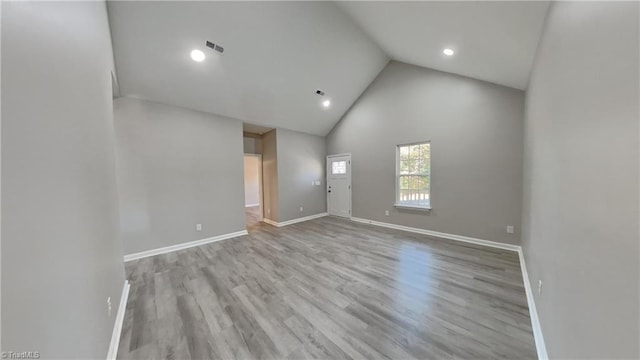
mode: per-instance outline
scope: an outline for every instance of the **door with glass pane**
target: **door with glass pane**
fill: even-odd
[[[332,155],[327,157],[327,203],[329,215],[345,217],[351,217],[351,158],[350,154],[342,154],[340,155]]]

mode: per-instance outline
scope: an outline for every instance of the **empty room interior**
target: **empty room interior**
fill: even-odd
[[[636,1],[97,1],[1,1],[1,147],[0,348],[2,359],[640,359],[640,2]]]

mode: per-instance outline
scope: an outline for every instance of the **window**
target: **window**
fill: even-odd
[[[430,142],[423,142],[413,144],[401,145],[397,145],[396,171],[396,202],[395,206],[422,209],[430,209]]]
[[[346,161],[336,161],[332,162],[332,175],[342,174],[346,174]]]

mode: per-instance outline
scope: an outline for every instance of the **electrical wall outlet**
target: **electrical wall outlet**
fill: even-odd
[[[303,208],[301,205],[299,209],[301,213],[302,211],[303,213]]]
[[[271,211],[269,207],[267,210],[267,214],[270,214]]]
[[[389,216],[389,210],[385,210],[385,216]]]
[[[196,224],[196,231],[202,231],[202,224]]]
[[[506,229],[507,233],[512,234],[514,233],[514,226],[509,225],[509,226],[506,227]]]
[[[316,186],[320,186],[321,185],[321,181],[320,180],[316,180],[315,183]]]
[[[539,280],[538,283],[538,294],[541,295],[542,285],[542,280]]]
[[[108,297],[107,300],[108,316],[111,317],[112,311],[111,297]]]

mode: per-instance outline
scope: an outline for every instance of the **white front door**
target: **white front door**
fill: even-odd
[[[351,157],[349,153],[345,155],[332,155],[327,157],[327,203],[329,215],[345,217],[351,217]]]

